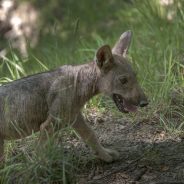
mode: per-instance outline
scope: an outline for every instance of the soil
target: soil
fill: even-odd
[[[149,120],[143,119],[139,121],[131,122],[123,116],[124,117],[115,117],[107,113],[102,116],[94,116],[91,114],[88,118],[89,123],[94,129],[101,142],[104,146],[118,150],[121,156],[117,161],[108,164],[98,160],[99,159],[94,158],[93,154],[87,146],[80,140],[73,140],[77,154],[80,154],[80,161],[84,161],[85,165],[79,169],[77,180],[77,184],[184,184],[184,141],[182,137],[168,135],[160,125],[157,119]]]

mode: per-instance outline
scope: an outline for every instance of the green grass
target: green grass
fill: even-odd
[[[63,184],[69,183],[73,183],[75,180],[75,171],[77,170],[78,160],[74,156],[72,152],[68,153],[63,148],[62,142],[56,144],[56,141],[50,140],[45,148],[41,148],[36,151],[35,146],[34,140],[35,142],[34,136],[26,140],[22,141],[18,141],[12,145],[12,143],[8,143],[8,157],[5,165],[0,171],[0,177],[1,175],[0,182],[3,183],[25,183],[29,184],[34,183],[65,183]]]
[[[140,117],[150,120],[155,117],[159,118],[159,122],[163,129],[167,132],[173,135],[183,134],[184,130],[184,120],[182,112],[183,108],[182,99],[177,102],[177,104],[171,105],[172,98],[172,91],[183,89],[183,75],[182,71],[184,66],[184,38],[183,34],[184,22],[184,9],[176,3],[179,2],[183,5],[183,1],[177,1],[173,8],[176,12],[175,17],[171,20],[167,20],[167,10],[160,6],[157,0],[136,0],[131,3],[126,3],[122,1],[110,1],[110,4],[97,1],[88,1],[80,0],[80,3],[71,0],[63,4],[64,8],[62,20],[52,17],[48,17],[48,25],[53,21],[55,26],[49,27],[47,32],[42,32],[41,40],[37,48],[30,51],[30,56],[27,60],[23,60],[12,51],[7,58],[1,61],[0,69],[1,83],[8,82],[27,75],[51,69],[64,64],[79,64],[93,59],[96,49],[103,44],[109,43],[112,46],[123,31],[131,29],[133,32],[133,41],[130,49],[129,56],[132,64],[138,74],[139,80],[150,100],[150,105],[146,110],[144,109],[135,115],[129,115],[133,122]],[[22,151],[14,156],[13,153],[17,146],[24,147],[24,143],[18,141],[18,143],[9,142],[7,145],[7,161],[5,167],[0,172],[1,179],[2,183],[11,183],[13,180],[22,183],[21,178],[25,180],[25,183],[50,183],[58,181],[65,183],[74,182],[73,178],[77,163],[76,158],[70,153],[65,154],[62,146],[55,145],[52,149],[47,149],[43,155],[38,156],[34,149],[27,147]],[[115,111],[114,105],[110,99],[99,96],[91,100],[86,106],[86,109],[95,108],[102,112],[106,109],[112,109]],[[58,6],[50,7],[46,6],[42,9],[45,20],[47,20],[47,13]],[[31,137],[30,146],[34,144]],[[179,98],[183,98],[182,94]]]

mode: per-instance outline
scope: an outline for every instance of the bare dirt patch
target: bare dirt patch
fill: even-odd
[[[140,184],[180,184],[184,183],[184,142],[182,138],[169,136],[159,124],[156,119],[152,121],[143,120],[131,123],[124,118],[117,118],[107,113],[102,116],[94,118],[89,115],[89,123],[95,130],[102,144],[107,147],[113,148],[119,151],[121,156],[120,159],[115,162],[108,164],[95,159],[92,159],[93,155],[82,141],[75,140],[75,148],[77,153],[81,156],[81,160],[85,161],[85,166],[79,169],[79,172],[77,182],[79,184],[127,184],[131,183]]]

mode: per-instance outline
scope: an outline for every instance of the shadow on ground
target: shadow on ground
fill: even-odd
[[[101,121],[95,121],[95,123],[89,123],[93,126],[103,145],[116,149],[120,152],[121,158],[117,161],[110,164],[106,164],[100,161],[90,161],[86,165],[84,169],[79,173],[77,183],[82,184],[122,184],[126,183],[127,184],[131,183],[140,184],[184,184],[184,141],[182,138],[169,136],[166,134],[156,121],[150,122],[142,121],[134,124],[130,123],[123,118],[117,119],[110,117],[106,117]],[[87,148],[81,143],[82,149],[79,145],[80,149],[77,151],[85,150],[89,152]]]

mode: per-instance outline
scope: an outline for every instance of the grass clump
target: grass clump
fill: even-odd
[[[70,154],[61,142],[57,144],[53,139],[50,139],[45,146],[41,147],[37,147],[35,143],[35,136],[32,136],[22,141],[17,141],[13,143],[11,142],[7,143],[7,156],[5,165],[1,168],[0,173],[0,182],[8,184],[13,183],[25,183],[29,184],[34,183],[61,183],[66,184],[71,183],[75,183],[75,178],[77,169],[78,161],[77,157],[75,157],[74,153],[70,149]]]

